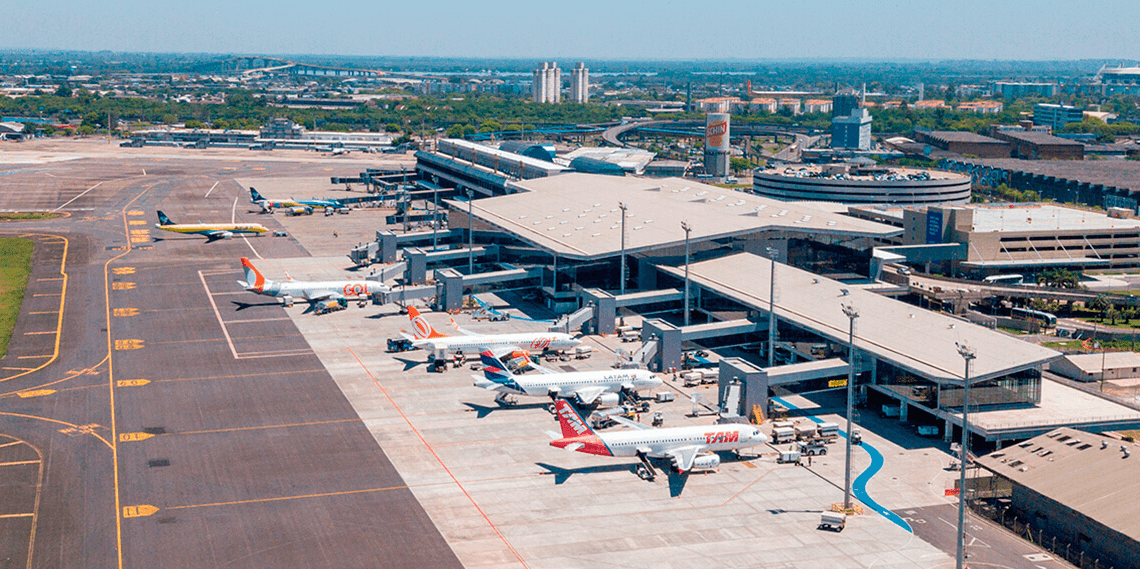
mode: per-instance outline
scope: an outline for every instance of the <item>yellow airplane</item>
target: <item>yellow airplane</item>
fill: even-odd
[[[156,225],[158,229],[175,233],[203,235],[207,237],[208,242],[228,238],[236,234],[260,234],[268,231],[262,224],[252,223],[224,224],[176,224],[160,210],[157,213],[159,221]]]

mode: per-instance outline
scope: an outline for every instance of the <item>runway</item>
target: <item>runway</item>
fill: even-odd
[[[0,376],[0,567],[458,567],[458,560],[282,308],[238,291],[239,256],[304,256],[306,250],[291,238],[234,239],[207,244],[203,238],[168,235],[153,229],[155,208],[189,220],[254,221],[279,229],[272,217],[249,214],[244,190],[231,179],[237,175],[323,173],[319,165],[198,159],[191,166],[172,160],[91,158],[12,169],[1,180],[0,209],[60,209],[66,219],[0,224],[3,235],[36,235],[33,274]]]

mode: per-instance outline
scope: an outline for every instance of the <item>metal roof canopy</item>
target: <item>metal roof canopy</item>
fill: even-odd
[[[782,201],[678,178],[652,179],[569,173],[551,177],[508,183],[522,193],[475,201],[473,215],[542,249],[570,259],[591,260],[620,255],[621,215],[619,203],[627,204],[626,235],[626,253],[630,254],[683,245],[685,235],[680,223],[687,222],[692,229],[691,243],[751,234],[767,230],[788,230],[819,235],[854,237],[886,237],[901,234],[903,229],[820,210],[808,204]],[[467,202],[447,201],[449,207],[466,210]]]
[[[965,267],[976,268],[1042,268],[1054,266],[1106,266],[1110,264],[1110,260],[1087,257],[1074,257],[1076,258],[1031,259],[1012,260],[1008,259],[984,261],[964,261],[960,264]]]
[[[841,344],[847,344],[849,321],[840,306],[849,303],[859,311],[855,332],[855,347],[920,376],[943,383],[963,383],[964,362],[956,348],[955,343],[964,343],[977,351],[970,376],[972,382],[984,381],[1040,365],[1061,357],[1061,353],[1010,337],[983,327],[919,308],[786,265],[778,264],[776,272],[777,317]],[[690,278],[693,283],[750,307],[767,312],[769,305],[770,260],[747,252],[690,265]],[[683,279],[684,268],[662,267],[658,269]]]

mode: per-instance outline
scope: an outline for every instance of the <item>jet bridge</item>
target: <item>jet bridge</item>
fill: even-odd
[[[758,367],[740,358],[726,358],[720,361],[720,377],[718,383],[718,401],[722,402],[726,415],[755,416],[754,410],[758,409],[767,414],[769,388],[776,386],[831,377],[847,377],[850,367],[844,360],[836,358],[765,368]],[[725,407],[728,403],[734,387],[744,392],[736,397],[738,407],[734,408]]]
[[[536,278],[541,278],[543,267],[531,267],[529,268],[515,268],[471,275],[465,275],[452,268],[446,268],[435,270],[435,276],[439,291],[437,298],[437,307],[444,310],[455,310],[462,307],[464,292],[465,287],[505,283]]]

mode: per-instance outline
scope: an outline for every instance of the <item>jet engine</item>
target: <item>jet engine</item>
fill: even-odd
[[[697,456],[694,460],[692,470],[709,470],[716,469],[720,463],[720,459],[719,455],[710,453],[711,454],[704,454]]]
[[[598,396],[595,400],[599,407],[608,408],[617,406],[620,402],[620,396],[616,393],[605,393]]]

